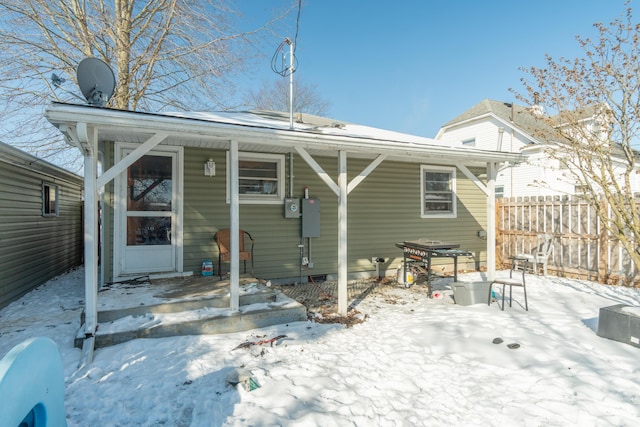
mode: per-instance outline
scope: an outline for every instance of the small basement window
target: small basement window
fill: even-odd
[[[422,205],[421,218],[455,218],[457,214],[456,211],[456,170],[452,167],[441,167],[437,166],[421,165],[421,197]]]
[[[59,212],[59,206],[58,202],[59,198],[59,188],[57,185],[48,183],[42,183],[42,216],[58,216]]]

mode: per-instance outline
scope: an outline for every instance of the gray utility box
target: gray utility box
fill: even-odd
[[[487,304],[489,300],[489,289],[491,281],[478,281],[476,282],[455,282],[451,284],[454,294],[455,303],[459,305],[470,305],[482,303]]]
[[[633,307],[635,311],[625,309],[631,309],[632,307],[624,304],[620,304],[607,307],[600,308],[597,335],[606,338],[632,345],[640,348],[640,316],[638,316],[638,307]]]
[[[320,237],[320,201],[317,199],[302,199],[302,217],[301,234],[303,238]]]

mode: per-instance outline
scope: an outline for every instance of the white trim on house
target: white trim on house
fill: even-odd
[[[282,154],[272,154],[245,152],[238,152],[239,161],[247,160],[276,163],[277,173],[277,194],[273,195],[266,195],[260,194],[252,195],[239,192],[239,204],[282,204],[285,197],[285,156]],[[227,167],[226,178],[227,185],[226,188],[226,203],[230,204],[230,160],[229,151],[227,151],[226,156]],[[239,175],[239,179],[244,178]]]
[[[170,268],[160,270],[146,271],[125,266],[125,261],[133,255],[126,252],[126,186],[127,182],[126,169],[135,162],[127,162],[127,166],[114,179],[114,209],[116,213],[114,218],[113,247],[114,280],[141,273],[183,273],[183,190],[184,176],[183,165],[184,151],[183,147],[167,146],[157,146],[153,150],[145,152],[141,157],[145,155],[170,155],[174,162],[172,194],[172,210],[170,214],[173,224],[170,248],[162,248],[170,251],[172,260]],[[116,163],[120,165],[122,160],[132,158],[128,156],[139,146],[137,144],[115,142],[115,154]],[[150,248],[157,252],[160,248]],[[156,258],[164,258],[158,254]]]
[[[457,200],[456,171],[456,167],[427,165],[424,164],[420,166],[420,182],[421,214],[421,218],[425,219],[446,218],[457,218]],[[427,202],[425,198],[426,196],[427,190],[425,186],[426,182],[425,172],[433,172],[444,172],[449,174],[449,191],[451,194],[451,200],[447,202],[451,205],[450,210],[440,211],[427,211],[426,206]]]

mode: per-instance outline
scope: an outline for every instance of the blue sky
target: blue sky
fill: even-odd
[[[327,115],[335,119],[433,138],[440,126],[485,98],[513,102],[515,98],[508,88],[522,89],[520,78],[526,75],[518,67],[544,66],[544,56],[575,58],[583,53],[574,37],[595,35],[593,22],[608,23],[622,14],[626,9],[624,0],[449,0],[384,0],[303,0],[296,49],[298,68],[296,72],[303,83],[316,85],[318,92],[332,104]],[[270,56],[284,38],[295,36],[295,13],[273,37],[273,50],[253,77],[255,83],[283,78],[270,71]],[[265,18],[275,5],[289,3],[285,0],[240,1],[247,20]]]

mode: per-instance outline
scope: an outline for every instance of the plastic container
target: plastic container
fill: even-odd
[[[202,276],[212,276],[213,274],[213,261],[211,260],[204,260],[202,263],[201,270]]]
[[[451,286],[454,292],[454,297],[456,304],[465,306],[482,303],[487,305],[489,297],[489,290],[490,282],[486,281],[480,281],[476,282],[455,282],[451,284]]]

